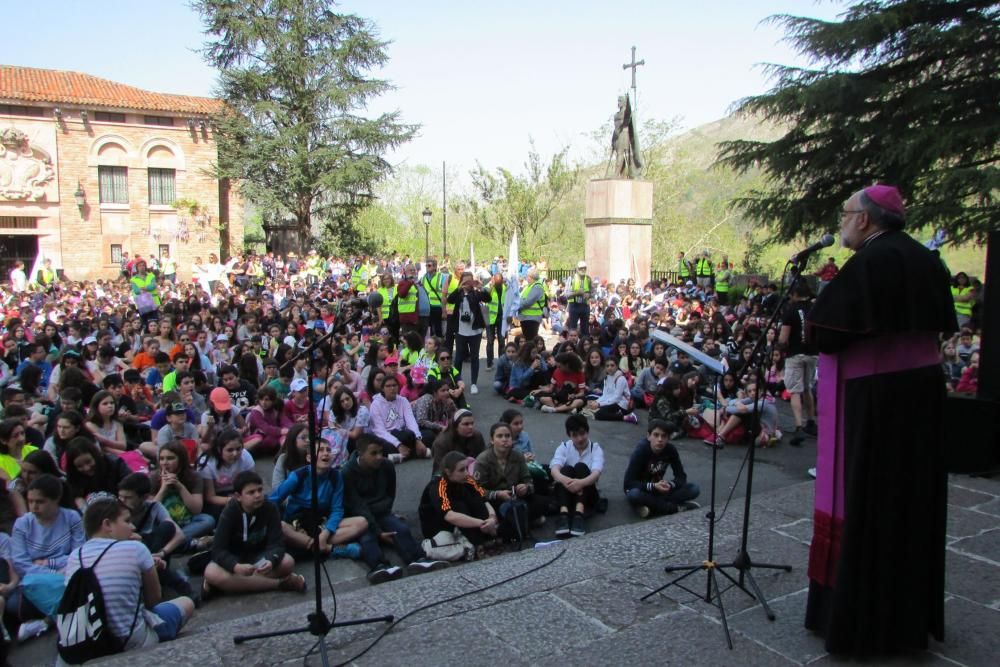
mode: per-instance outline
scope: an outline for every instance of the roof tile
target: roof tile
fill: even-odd
[[[152,92],[78,72],[0,65],[0,99],[30,102],[42,102],[121,109],[204,114],[212,114],[221,111],[223,104],[219,99]]]

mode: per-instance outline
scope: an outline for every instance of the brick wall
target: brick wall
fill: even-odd
[[[0,117],[0,125],[20,127],[30,134],[43,136],[54,128],[56,177],[57,187],[48,191],[42,202],[13,202],[0,199],[0,216],[39,216],[40,250],[72,280],[115,276],[119,268],[111,263],[111,245],[118,244],[133,257],[137,253],[147,258],[158,253],[159,245],[167,245],[178,264],[179,278],[187,280],[191,275],[190,266],[196,257],[206,260],[210,253],[221,254],[219,182],[212,174],[217,151],[210,127],[189,129],[184,117],[176,117],[174,127],[145,125],[142,113],[127,113],[126,123],[96,122],[92,111],[84,123],[78,109],[63,109],[61,122],[49,115],[43,119],[30,119],[11,116]],[[176,172],[176,198],[196,200],[207,218],[200,224],[186,211],[149,204],[148,167],[174,168]],[[99,203],[98,167],[103,164],[128,167],[128,204],[116,205]],[[228,234],[233,251],[241,251],[243,231],[243,207],[236,188],[230,188]],[[79,184],[85,193],[86,205],[79,211],[73,196]],[[187,223],[188,241],[178,240],[176,232],[180,223]]]

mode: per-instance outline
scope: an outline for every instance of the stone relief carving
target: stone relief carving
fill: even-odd
[[[45,188],[55,177],[51,159],[45,151],[31,147],[27,134],[17,128],[8,128],[0,132],[0,140],[4,150],[0,158],[0,198],[11,200],[40,200],[45,198]]]

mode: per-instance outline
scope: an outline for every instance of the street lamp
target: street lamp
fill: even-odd
[[[422,213],[422,217],[425,228],[425,261],[429,254],[429,230],[432,219],[432,211],[426,206]]]

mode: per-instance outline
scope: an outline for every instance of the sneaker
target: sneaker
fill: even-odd
[[[540,515],[531,520],[531,526],[536,528],[543,526],[546,522],[546,518],[544,515]]]
[[[403,458],[401,454],[397,453],[393,453],[387,457],[390,462],[397,465],[403,463]]]
[[[367,579],[370,584],[375,585],[398,579],[402,576],[403,572],[402,568],[395,566],[387,566],[383,565],[372,571],[367,575]]]
[[[570,533],[572,536],[577,537],[585,535],[586,531],[583,517],[579,515],[575,515],[569,520],[570,528]]]
[[[802,429],[805,434],[814,437],[817,435],[818,431],[816,422],[810,418],[805,424]]]
[[[796,428],[791,435],[789,441],[789,445],[796,447],[801,447],[805,438],[804,431],[800,428]]]
[[[553,406],[547,405],[542,405],[540,409],[542,413],[555,413],[557,409]]]
[[[361,548],[359,544],[354,542],[343,545],[339,545],[334,547],[331,552],[331,557],[355,560],[359,559],[361,555]]]
[[[807,474],[814,479],[818,478],[817,477],[817,468],[814,467],[807,470]]]
[[[589,408],[583,408],[579,410],[579,414],[583,415],[589,419],[595,419],[595,412]]]
[[[649,507],[645,505],[636,505],[635,508],[636,513],[640,518],[645,519],[649,517],[651,513],[651,511]]]
[[[301,575],[293,573],[282,579],[279,583],[279,590],[296,592],[304,594],[307,590],[307,583],[304,577]]]
[[[479,392],[477,385],[473,383],[470,388],[470,393],[473,395],[477,395]]]
[[[695,501],[690,500],[682,503],[680,508],[685,511],[688,511],[701,508],[701,505]]]
[[[488,362],[490,363],[487,363],[486,368],[487,371],[491,371],[494,369],[494,365],[492,362]]]
[[[560,514],[556,521],[555,535],[559,537],[566,537],[570,535],[570,524],[568,515],[564,514]]]
[[[191,543],[193,548],[192,551],[198,552],[210,549],[214,541],[214,536],[209,535],[194,539]]]
[[[40,619],[27,621],[21,624],[18,631],[18,641],[23,642],[43,634],[49,630],[48,622]]]
[[[682,439],[686,437],[686,432],[679,430],[674,432],[669,435],[669,440],[673,441]]]
[[[634,412],[630,412],[630,413],[624,416],[622,421],[632,424],[638,424],[639,421],[637,416]]]
[[[445,569],[451,566],[449,562],[441,560],[421,559],[409,563],[405,571],[408,576]]]

